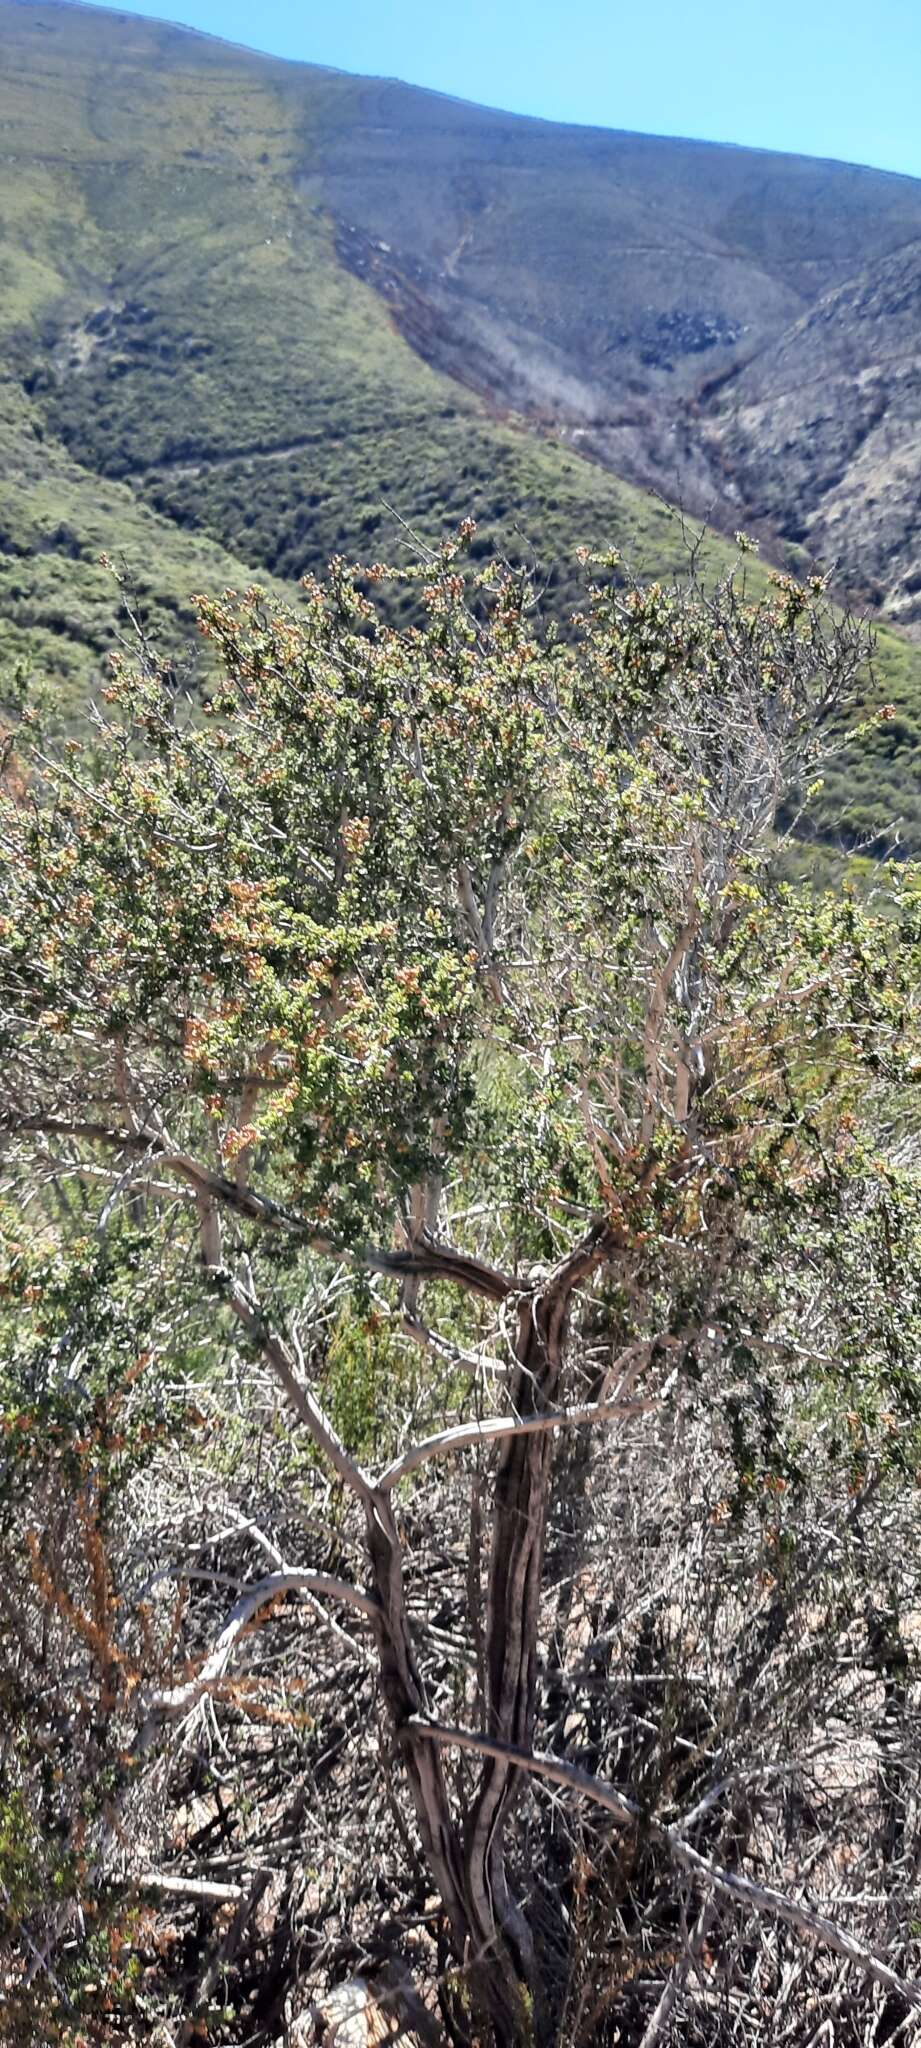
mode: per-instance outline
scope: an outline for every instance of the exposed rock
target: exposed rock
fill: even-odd
[[[403,2043],[405,2048],[442,2048],[443,2033],[409,1982],[399,1971],[391,1970],[373,1981],[358,1975],[335,1986],[291,2024],[284,2038],[284,2048],[384,2048],[384,2043]]]

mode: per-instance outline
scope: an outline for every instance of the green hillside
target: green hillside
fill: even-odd
[[[99,558],[108,551],[114,568],[126,570],[143,620],[156,644],[195,651],[192,595],[205,589],[244,586],[253,579],[253,570],[206,535],[183,533],[151,511],[123,485],[100,479],[79,466],[44,430],[38,414],[9,382],[0,385],[0,671],[24,667],[51,686],[65,713],[74,712],[83,701],[123,623],[114,576]]]
[[[566,450],[492,418],[478,399],[423,365],[395,330],[379,297],[337,263],[332,225],[317,206],[310,165],[328,110],[323,73],[295,71],[159,25],[120,19],[114,36],[106,16],[85,10],[1,0],[3,56],[0,105],[13,179],[3,181],[5,289],[1,314],[7,360],[49,438],[92,474],[126,482],[134,495],[183,528],[202,528],[258,566],[294,579],[338,549],[376,552],[395,543],[402,518],[430,537],[467,511],[484,520],[483,546],[498,528],[511,544],[518,527],[549,558],[599,534],[617,534],[645,566],[680,554],[664,509]]]
[[[556,565],[546,601],[566,611],[580,587],[573,558],[578,543],[616,542],[641,574],[666,573],[684,558],[682,529],[663,504],[425,362],[406,338],[406,314],[341,258],[342,231],[329,206],[323,165],[344,147],[360,84],[311,67],[286,65],[157,23],[44,0],[0,0],[0,660],[27,655],[75,698],[90,685],[114,626],[111,586],[97,559],[103,548],[128,562],[156,631],[171,644],[186,637],[189,592],[271,575],[290,586],[339,550],[373,559],[405,544],[404,522],[426,541],[468,513],[479,521],[478,543]],[[819,822],[826,832],[885,831],[895,818],[920,842],[921,654],[895,640],[884,649],[882,691],[899,709],[869,750],[828,785]],[[714,540],[713,562],[728,562],[730,550]]]

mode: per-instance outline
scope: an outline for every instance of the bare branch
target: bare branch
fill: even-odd
[[[487,912],[488,926],[481,917],[476,901],[470,869],[465,860],[458,863],[457,876],[459,901],[468,925],[492,995],[499,1006],[504,1004],[505,999],[500,977],[491,953],[491,935],[494,918],[495,896],[501,874],[501,867],[494,883],[491,878],[492,900]]]
[[[244,1887],[236,1884],[192,1878],[152,1871],[147,1871],[135,1880],[138,1889],[179,1898],[189,1898],[197,1902],[218,1904],[239,1903],[246,1895]]]
[[[146,1698],[147,1718],[146,1729],[159,1718],[182,1718],[223,1677],[232,1656],[249,1624],[263,1608],[292,1592],[303,1592],[332,1599],[352,1607],[367,1619],[376,1620],[378,1610],[375,1601],[347,1582],[326,1574],[302,1570],[273,1572],[247,1588],[233,1606],[213,1650],[197,1674],[180,1685],[154,1691]],[[146,1746],[143,1730],[139,1746]]]
[[[689,1972],[699,1955],[715,1916],[715,1901],[712,1893],[701,1904],[695,1925],[688,1939],[684,1950],[667,1981],[642,2037],[639,2048],[653,2048],[663,2037]]]
[[[346,1260],[360,1268],[399,1279],[413,1276],[451,1282],[494,1301],[502,1301],[515,1291],[515,1280],[457,1247],[427,1237],[410,1250],[392,1251],[374,1247],[346,1247],[338,1244],[296,1212],[259,1192],[212,1171],[191,1155],[171,1149],[159,1135],[114,1129],[100,1122],[40,1115],[9,1120],[2,1127],[14,1135],[19,1132],[69,1137],[150,1158],[163,1171],[168,1171],[220,1205],[267,1227],[283,1229],[320,1254]]]
[[[732,1902],[779,1919],[806,1938],[843,1956],[881,1985],[902,1997],[911,2008],[921,2011],[921,1982],[901,1978],[882,1957],[827,1917],[777,1891],[710,1861],[692,1846],[677,1829],[646,1814],[640,1804],[579,1767],[537,1752],[526,1752],[484,1736],[415,1717],[410,1725],[414,1734],[425,1736],[444,1747],[454,1747],[511,1764],[527,1773],[580,1794],[608,1812],[621,1824],[640,1824],[668,1849],[676,1862]]]
[[[269,1326],[259,1305],[251,1299],[231,1276],[222,1273],[216,1277],[220,1290],[251,1338],[257,1345],[283,1388],[292,1407],[347,1487],[366,1503],[371,1495],[371,1485],[366,1475],[350,1456],[310,1388],[298,1376],[292,1356],[280,1335]]]
[[[552,1411],[525,1418],[507,1417],[490,1417],[449,1428],[415,1444],[399,1455],[381,1474],[376,1483],[378,1491],[388,1491],[421,1465],[438,1456],[464,1450],[483,1442],[586,1424],[596,1424],[629,1419],[659,1407],[660,1403],[653,1398],[642,1401],[623,1403],[594,1403],[559,1411]]]

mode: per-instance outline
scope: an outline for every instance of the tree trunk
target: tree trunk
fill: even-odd
[[[460,2002],[464,2013],[473,2015],[477,2038],[491,2038],[497,2048],[518,2048],[532,2038],[526,1998],[522,1998],[519,1951],[510,1952],[503,1929],[489,1910],[483,1916],[472,1895],[459,1829],[451,1816],[440,1751],[408,1726],[413,1716],[426,1714],[428,1706],[413,1654],[406,1613],[400,1544],[389,1496],[377,1493],[368,1511],[368,1539],[374,1589],[380,1605],[377,1629],[382,1689],[394,1727],[400,1737],[406,1771],[428,1868],[445,1910],[453,1952],[463,1975],[465,1995]]]
[[[373,1589],[380,1607],[376,1623],[382,1691],[395,1729],[402,1741],[405,1765],[428,1866],[444,1906],[458,1960],[464,1958],[470,1935],[460,1844],[451,1816],[441,1760],[431,1744],[414,1737],[408,1725],[412,1717],[429,1711],[411,1643],[406,1607],[400,1544],[390,1496],[375,1490],[365,1510]]]
[[[497,1474],[486,1614],[486,1730],[494,1739],[528,1751],[533,1743],[541,1585],[553,1444],[550,1433],[510,1437],[503,1446]],[[495,1758],[485,1764],[479,1791],[465,1830],[465,1869],[467,1889],[479,1941],[493,1956],[494,2029],[501,2044],[549,2040],[547,1998],[526,1913],[510,1893],[503,1838],[522,1780],[512,1764]],[[520,1301],[516,1368],[511,1390],[512,1405],[520,1416],[538,1414],[555,1403],[560,1378],[566,1299],[528,1295]]]
[[[478,2033],[488,2032],[497,2048],[529,2048],[552,2040],[549,2004],[526,1911],[513,1895],[506,1870],[505,1831],[523,1781],[520,1772],[505,1758],[485,1761],[476,1798],[460,1829],[452,1819],[440,1756],[434,1744],[414,1734],[409,1722],[429,1710],[412,1650],[406,1611],[401,1552],[390,1495],[374,1493],[366,1515],[374,1591],[380,1607],[377,1628],[383,1693],[401,1743],[425,1855],[444,1907],[455,1953],[463,1968]],[[553,1446],[550,1431],[505,1439],[496,1476],[485,1629],[486,1730],[496,1741],[529,1751],[533,1742],[542,1574]],[[515,1370],[510,1390],[513,1409],[521,1417],[539,1414],[555,1404],[560,1379],[567,1298],[560,1290],[552,1295],[527,1294],[519,1303]]]

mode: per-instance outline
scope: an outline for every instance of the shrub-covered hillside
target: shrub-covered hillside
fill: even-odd
[[[585,459],[529,413],[529,422],[467,388],[483,381],[472,340],[449,376],[421,360],[425,337],[379,277],[372,285],[346,247],[330,178],[361,123],[361,85],[306,66],[288,66],[166,26],[44,0],[0,0],[0,216],[0,664],[26,656],[75,704],[95,676],[117,621],[99,551],[126,558],[155,629],[171,650],[188,636],[187,594],[274,577],[290,586],[335,554],[391,557],[405,539],[403,521],[430,544],[463,515],[478,519],[478,544],[554,565],[544,600],[566,618],[576,599],[575,547],[600,535],[619,546],[640,576],[668,573],[684,556],[681,528],[659,501]],[[879,682],[865,686],[867,701],[893,701],[897,715],[831,769],[813,820],[829,836],[886,835],[893,823],[921,842],[918,764],[921,657],[896,639],[882,643]],[[729,558],[715,539],[709,559],[724,567]]]
[[[681,544],[664,508],[561,447],[496,418],[459,385],[427,368],[394,329],[382,300],[343,267],[310,170],[329,115],[326,74],[274,63],[177,30],[72,7],[0,0],[0,109],[7,152],[0,180],[5,231],[0,329],[1,419],[10,451],[0,473],[0,531],[4,576],[16,593],[12,622],[66,639],[63,560],[121,548],[162,607],[183,587],[239,581],[239,562],[293,580],[336,553],[391,551],[403,519],[432,541],[453,520],[471,512],[489,536],[563,563],[600,526],[648,571],[678,560]],[[221,544],[230,562],[198,542],[198,533]],[[58,624],[46,593],[61,583]],[[56,665],[73,670],[69,645]]]

